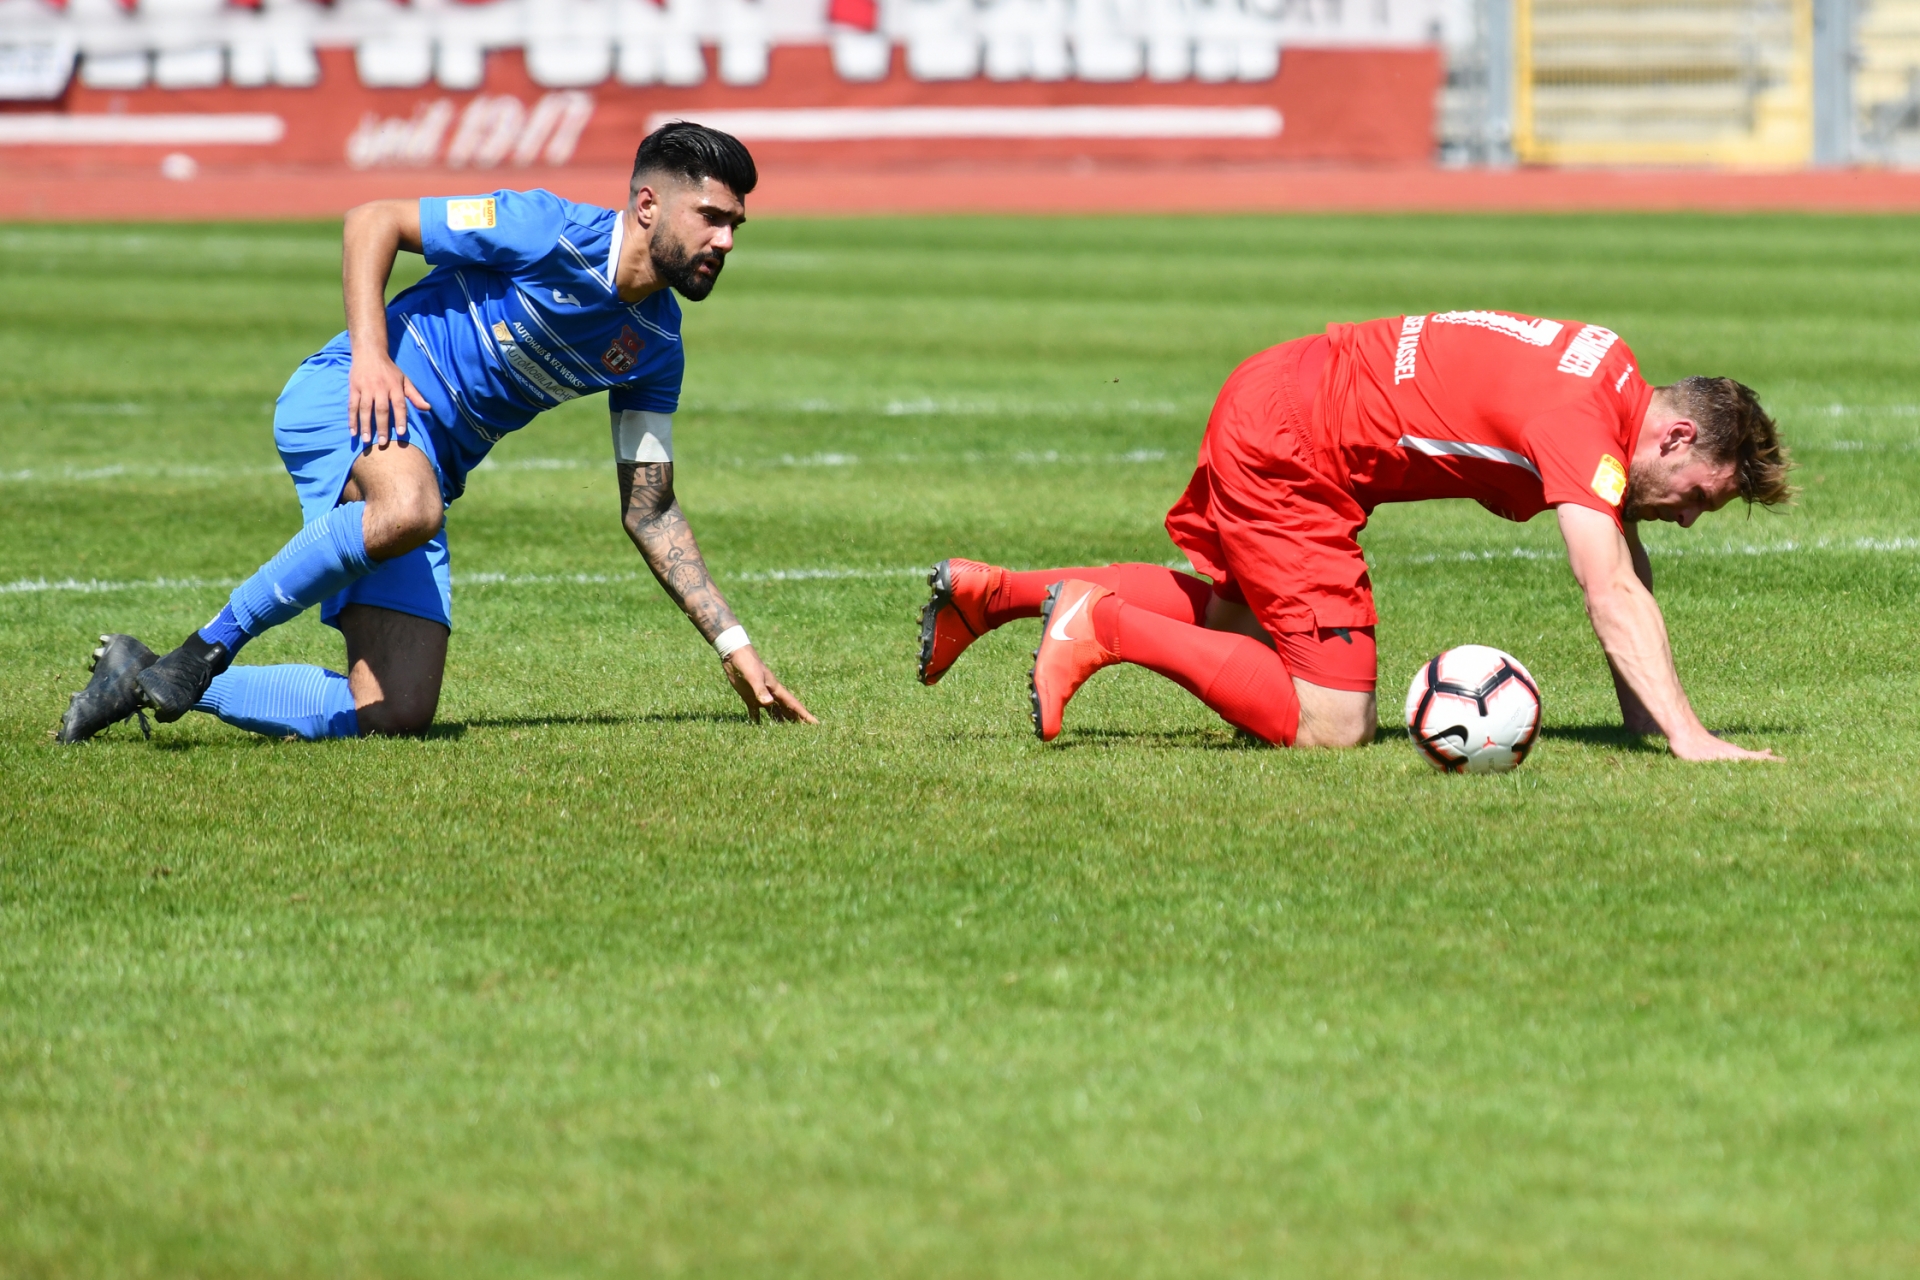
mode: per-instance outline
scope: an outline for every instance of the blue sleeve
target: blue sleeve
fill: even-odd
[[[545,258],[557,245],[567,223],[567,204],[549,192],[538,189],[526,192],[502,190],[481,197],[422,197],[419,208],[424,257],[431,265],[464,264],[483,266],[509,272],[527,268]]]
[[[617,386],[609,392],[609,409],[616,419],[623,410],[671,414],[677,411],[684,365],[684,357],[676,350],[669,365],[659,370],[659,376],[653,377],[642,383]]]

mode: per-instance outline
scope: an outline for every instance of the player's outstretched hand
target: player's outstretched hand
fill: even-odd
[[[758,724],[763,711],[777,720],[815,724],[819,723],[798,698],[785,688],[759,658],[750,644],[735,651],[721,663],[728,680],[745,704],[753,721]]]
[[[1678,740],[1669,739],[1669,748],[1677,758],[1688,761],[1714,761],[1719,760],[1779,762],[1783,759],[1769,750],[1751,751],[1709,734],[1701,734],[1696,737]]]
[[[351,438],[355,446],[362,449],[387,443],[389,439],[404,442],[407,432],[407,403],[425,412],[432,406],[391,359],[382,353],[373,357],[356,356],[352,359],[349,378]]]

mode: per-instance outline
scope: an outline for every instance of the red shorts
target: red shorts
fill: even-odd
[[[1376,621],[1369,573],[1356,538],[1368,515],[1317,453],[1311,425],[1313,398],[1329,350],[1323,334],[1264,350],[1237,367],[1218,396],[1200,447],[1197,471],[1165,521],[1170,537],[1225,598],[1244,600],[1277,644],[1295,677],[1324,687],[1371,692],[1377,673],[1373,631]]]

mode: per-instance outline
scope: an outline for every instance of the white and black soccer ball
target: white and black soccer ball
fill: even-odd
[[[1537,684],[1523,665],[1510,655],[1488,646],[1466,645],[1447,650],[1423,664],[1413,679],[1406,702],[1406,723],[1413,742],[1434,767],[1450,772],[1484,773],[1511,770],[1523,761],[1539,734],[1542,706]]]

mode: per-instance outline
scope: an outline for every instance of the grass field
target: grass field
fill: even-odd
[[[457,619],[440,727],[429,740],[289,745],[200,718],[64,750],[48,741],[96,632],[122,628],[171,646],[298,524],[268,425],[280,383],[339,327],[337,230],[324,226],[0,228],[0,807],[0,1276],[1911,1276],[1920,1266],[1920,897],[1915,882],[1920,460],[1920,226],[1908,219],[1382,218],[753,223],[715,298],[689,311],[679,490],[711,564],[768,658],[824,723],[749,727],[699,639],[664,600],[619,531],[603,409],[581,402],[507,441],[450,514]],[[1371,530],[1386,712],[1427,654],[1469,640],[1510,647],[1543,682],[1547,736],[1525,768],[1507,777],[1441,777],[1394,731],[1363,751],[1295,754],[1248,746],[1172,685],[1135,669],[1101,674],[1073,704],[1059,745],[1033,741],[1024,688],[1033,624],[996,633],[932,691],[911,679],[924,566],[951,553],[1026,565],[1172,557],[1159,518],[1183,483],[1213,391],[1241,356],[1330,321],[1453,307],[1502,307],[1605,323],[1626,335],[1652,378],[1729,372],[1758,386],[1798,449],[1805,500],[1789,514],[1730,512],[1648,536],[1684,679],[1708,725],[1789,757],[1781,767],[1688,766],[1625,734],[1549,517],[1516,527],[1463,504],[1382,509]],[[337,637],[309,616],[255,643],[246,660],[340,662]]]

